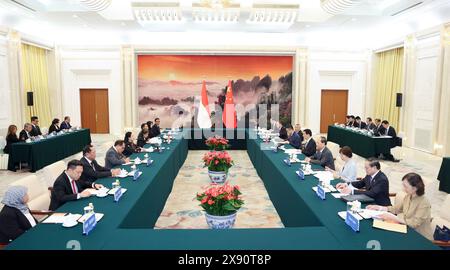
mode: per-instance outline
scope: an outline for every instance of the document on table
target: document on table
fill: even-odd
[[[119,175],[117,175],[117,177],[122,178],[124,178],[128,176],[128,172],[126,170],[122,169]]]
[[[374,219],[373,223],[373,227],[381,229],[395,232],[404,233],[406,234],[407,232],[407,227],[405,224],[401,224],[386,222],[381,220],[375,219]]]
[[[332,173],[327,171],[318,171],[314,176],[318,178],[321,181],[329,183],[330,181],[334,180],[334,177]]]
[[[325,193],[330,193],[331,192],[328,188],[324,188]],[[315,192],[317,192],[317,186],[313,187],[312,186],[312,190]]]
[[[92,195],[104,194],[108,192],[110,190],[107,188],[103,187],[103,188],[96,190],[98,189],[90,189],[91,196]]]
[[[379,138],[381,139],[382,138],[392,138],[392,136],[375,136],[371,137],[376,139]]]
[[[342,212],[338,212],[338,214],[342,219],[346,220],[347,211],[340,211]],[[361,215],[356,214],[353,215],[360,221],[364,219],[360,216]]]
[[[338,199],[339,199],[344,196],[348,195],[349,194],[339,193],[331,193],[332,196]]]
[[[66,218],[67,213],[54,213],[51,215],[43,221],[41,222],[44,223],[51,223],[55,224],[60,223],[64,223],[64,222]]]
[[[384,211],[371,210],[369,209],[363,209],[362,212],[358,213],[365,219],[368,219],[375,218],[380,215],[383,214],[388,213]]]
[[[101,220],[103,218],[104,214],[100,213],[95,213],[96,220],[97,222]],[[78,219],[78,222],[83,223],[84,223],[88,216],[89,215],[83,215],[82,217]]]
[[[301,154],[301,150],[297,149],[287,149],[283,151],[287,154]]]
[[[114,195],[117,189],[118,188],[112,188],[114,189],[110,189],[108,193],[110,195]],[[128,189],[122,188],[122,194],[124,194],[127,190]]]
[[[153,147],[149,147],[151,148],[141,148],[141,152],[145,152],[150,153],[154,151]]]

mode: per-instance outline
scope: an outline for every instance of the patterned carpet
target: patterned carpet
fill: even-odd
[[[206,151],[189,151],[188,156],[184,164],[175,180],[172,191],[160,216],[155,225],[155,229],[201,229],[208,228],[205,220],[204,213],[199,205],[198,201],[194,199],[197,192],[201,192],[210,182],[207,172],[207,168],[203,168],[201,159]],[[234,228],[280,228],[284,227],[269,197],[262,181],[257,174],[246,152],[247,151],[228,151],[235,161],[235,165],[230,169],[228,179],[231,185],[239,185],[243,194],[242,198],[245,202],[244,206],[239,210]]]

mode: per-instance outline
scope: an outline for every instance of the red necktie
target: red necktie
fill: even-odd
[[[72,182],[72,186],[73,194],[77,194],[78,193],[77,190],[75,182],[75,180],[70,181]]]

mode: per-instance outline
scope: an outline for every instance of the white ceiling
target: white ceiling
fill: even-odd
[[[130,0],[112,0],[112,4],[106,9],[100,12],[90,11],[77,0],[0,0],[0,25],[16,29],[24,33],[46,40],[50,43],[55,42],[59,44],[157,44],[211,45],[216,44],[257,45],[277,45],[296,46],[300,45],[335,46],[362,48],[374,48],[388,42],[403,38],[407,34],[429,28],[450,21],[450,0],[366,0],[354,1],[359,3],[337,15],[329,15],[320,6],[320,0],[308,0],[286,1],[281,0],[265,1],[254,0],[230,1],[239,4],[238,10],[239,18],[237,22],[199,22],[194,20],[193,12],[195,1],[159,0],[155,1],[145,0],[136,1]],[[176,2],[183,20],[175,22],[152,22],[140,23],[135,17],[132,6],[135,2],[155,3]],[[290,23],[248,23],[249,15],[256,10],[253,4],[297,5],[295,20]]]

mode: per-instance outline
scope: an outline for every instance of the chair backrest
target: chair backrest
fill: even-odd
[[[30,175],[21,179],[10,184],[10,186],[18,186],[16,185],[24,186],[28,188],[28,192],[29,198],[28,207],[32,210],[48,210],[50,202],[50,193],[46,184],[42,181],[35,175]]]
[[[66,165],[64,161],[59,161],[47,166],[43,169],[45,181],[47,183],[48,187],[53,187],[53,184],[57,177],[66,169]]]
[[[450,222],[450,194],[448,194],[445,199],[442,205],[441,204],[439,215],[440,213],[440,217]]]
[[[33,174],[34,175],[29,175],[14,182],[9,185],[10,186],[23,186],[28,188],[28,193],[30,201],[34,200],[35,199],[44,194],[48,194],[48,188],[39,180],[37,176]]]
[[[6,145],[6,139],[2,136],[0,136],[0,150],[3,150]]]

